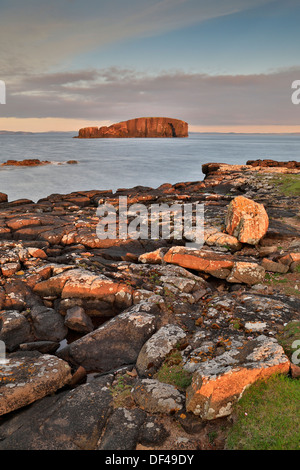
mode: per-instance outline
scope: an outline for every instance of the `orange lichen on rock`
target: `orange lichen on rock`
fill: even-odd
[[[236,237],[240,242],[254,245],[257,244],[266,233],[269,226],[269,221],[267,213],[263,205],[255,202],[242,196],[238,196],[230,202],[225,220],[226,230],[227,233]]]

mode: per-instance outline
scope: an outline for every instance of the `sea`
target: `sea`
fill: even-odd
[[[270,159],[279,161],[300,160],[300,134],[218,134],[192,133],[186,138],[79,139],[75,138],[76,133],[48,133],[0,135],[0,193],[7,193],[9,201],[26,198],[35,202],[52,194],[66,194],[77,191],[94,190],[116,190],[122,188],[130,188],[141,185],[157,189],[161,184],[203,180],[202,164],[210,162],[233,164],[245,164],[247,160]],[[10,159],[16,160],[35,159],[50,161],[50,165],[26,167],[1,166],[1,164]],[[78,164],[66,164],[71,160],[76,160]]]

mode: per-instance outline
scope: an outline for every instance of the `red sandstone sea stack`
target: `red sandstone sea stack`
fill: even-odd
[[[188,137],[188,124],[184,121],[176,119],[163,117],[143,117],[139,118],[133,119],[127,121],[123,121],[112,125],[108,127],[104,126],[99,128],[95,127],[91,127],[83,128],[79,130],[78,138],[144,138],[167,137],[169,138],[174,137]]]

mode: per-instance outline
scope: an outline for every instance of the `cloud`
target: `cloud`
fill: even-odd
[[[43,71],[51,71],[55,67],[65,67],[79,55],[91,50],[95,50],[120,41],[148,36],[153,36],[205,21],[205,20],[235,13],[273,2],[270,0],[212,0],[208,2],[204,0],[113,0],[109,1],[89,0],[85,2],[77,0],[54,0],[48,2],[37,0],[29,0],[25,2],[20,0],[2,1],[1,9],[0,28],[1,56],[0,61],[1,78],[16,81],[22,76]]]
[[[190,125],[216,126],[229,125],[296,125],[299,121],[300,106],[293,105],[291,101],[292,90],[291,85],[293,81],[300,78],[300,67],[284,70],[275,71],[269,74],[212,76],[198,73],[189,74],[182,71],[164,72],[154,75],[137,72],[133,69],[125,69],[112,67],[105,69],[95,69],[64,73],[46,73],[26,77],[16,85],[7,86],[7,103],[4,110],[6,117],[31,118],[67,118],[116,122],[140,116],[168,116],[186,120]]]

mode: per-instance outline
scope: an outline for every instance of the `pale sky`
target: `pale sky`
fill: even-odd
[[[299,45],[300,41],[300,0],[112,0],[108,1],[96,0],[54,0],[50,2],[42,0],[0,0],[0,79],[6,83],[6,104],[0,104],[0,130],[29,131],[75,131],[84,126],[99,126],[143,116],[163,116],[182,119],[188,122],[190,131],[249,132],[300,132],[300,105],[294,105],[291,100],[293,81],[300,80]]]

